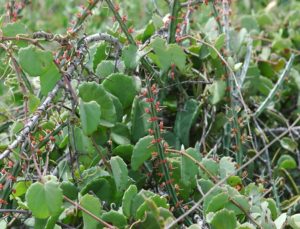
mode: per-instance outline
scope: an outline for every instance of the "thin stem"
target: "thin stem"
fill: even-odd
[[[178,19],[178,14],[180,10],[180,1],[178,0],[173,0],[172,4],[171,5],[171,11],[170,22],[169,26],[168,37],[167,41],[170,45],[170,43],[175,43],[176,41],[176,31]]]
[[[292,54],[287,64],[286,65],[284,70],[280,76],[277,82],[267,97],[259,107],[253,115],[254,117],[258,117],[267,107],[272,100],[279,88],[282,84],[285,78],[288,74],[292,66],[295,56],[296,55]]]
[[[81,210],[85,213],[92,217],[94,219],[99,222],[106,227],[111,229],[115,229],[115,227],[109,224],[100,218],[89,211],[76,202],[72,201],[72,200],[65,196],[63,196],[63,199],[70,203],[74,206]]]

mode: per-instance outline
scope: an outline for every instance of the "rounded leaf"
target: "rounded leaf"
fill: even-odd
[[[96,102],[95,101],[85,102],[81,100],[79,105],[80,117],[83,130],[84,134],[89,135],[90,135],[97,130],[97,128],[100,118],[101,114],[100,105]]]
[[[130,106],[131,105],[134,98],[140,89],[140,84],[135,77],[133,77],[126,75],[117,73],[109,76],[104,80],[102,84],[105,89],[112,94],[118,98],[123,106],[124,109]]]
[[[131,165],[133,170],[137,170],[143,163],[151,157],[151,153],[156,151],[156,147],[151,143],[154,138],[152,137],[154,136],[147,136],[142,138],[136,143],[136,144],[134,147],[131,160]]]
[[[57,182],[50,181],[44,184],[37,182],[31,185],[27,191],[26,196],[27,205],[32,212],[35,217],[43,219],[56,214],[60,211],[62,205],[63,199],[63,194]]]

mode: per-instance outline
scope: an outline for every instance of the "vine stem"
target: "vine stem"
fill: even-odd
[[[210,195],[214,190],[225,182],[226,182],[229,177],[236,174],[241,171],[247,167],[252,163],[260,156],[264,153],[266,149],[267,149],[280,139],[290,132],[290,131],[293,127],[297,125],[297,124],[300,120],[300,116],[298,116],[298,117],[288,129],[274,139],[267,145],[253,156],[253,157],[246,162],[240,167],[232,174],[230,174],[221,180],[212,187],[199,201],[194,204],[194,206],[187,211],[182,215],[175,220],[166,227],[165,229],[170,229],[175,225],[186,217],[197,209],[208,195]]]
[[[65,196],[63,196],[63,199],[68,202],[72,204],[74,206],[78,208],[82,211],[90,216],[94,219],[102,224],[106,227],[111,229],[115,229],[115,227],[109,224],[89,211],[76,202],[72,201],[72,200]]]
[[[295,56],[296,55],[292,54],[289,60],[286,65],[284,70],[280,76],[277,82],[270,92],[266,99],[263,102],[256,111],[253,115],[253,116],[257,118],[266,108],[272,100],[280,86],[281,86],[285,78],[288,74],[292,66],[293,62],[295,58]]]

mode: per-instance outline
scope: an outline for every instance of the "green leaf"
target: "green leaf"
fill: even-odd
[[[58,81],[60,80],[60,76],[59,72],[57,68],[54,64],[55,63],[51,63],[51,64],[46,72],[41,75],[40,76],[41,92],[43,95],[47,95],[55,86]]]
[[[69,199],[73,200],[77,199],[78,194],[78,190],[77,188],[72,182],[68,181],[63,181],[60,186],[61,190],[62,188],[63,194],[63,195],[67,196]]]
[[[289,216],[288,223],[293,229],[299,229],[300,227],[300,214],[294,214],[296,215],[292,215],[290,218]]]
[[[97,130],[98,122],[99,124],[101,114],[100,105],[96,102],[95,101],[85,102],[81,100],[80,99],[79,107],[81,124],[83,129],[84,134],[89,135],[90,135]]]
[[[38,49],[31,45],[29,47],[23,48],[20,49],[18,54],[19,60],[19,62],[22,68],[31,76],[39,76],[45,73],[49,70],[49,65],[50,67],[53,63],[53,57],[51,52],[49,51],[45,51]]]
[[[193,181],[195,181],[195,176],[198,174],[199,170],[198,166],[195,163],[195,162],[186,156],[182,154],[181,159],[181,178],[184,184],[188,185]],[[199,161],[201,161],[201,157],[200,152],[193,148],[188,148],[185,152],[196,160]]]
[[[125,192],[122,199],[122,209],[124,214],[128,217],[132,216],[131,212],[131,208],[132,202],[134,198],[137,194],[137,187],[134,185],[130,185],[126,191]]]
[[[106,201],[110,203],[111,203],[115,200],[116,192],[116,185],[114,181],[111,177],[98,177],[89,182],[88,183],[87,185],[82,188],[81,193],[83,195],[90,192],[94,193],[101,201]]]
[[[122,121],[123,115],[123,107],[119,99],[115,96],[110,93],[107,92],[111,98],[114,105],[116,111],[117,121],[120,122]]]
[[[108,212],[102,214],[101,218],[105,221],[112,224],[118,228],[125,228],[126,224],[127,226],[127,221],[126,217],[122,214],[114,210],[112,210]]]
[[[228,203],[229,199],[229,195],[226,193],[220,193],[212,197],[212,198],[209,202],[207,208],[206,207],[205,212],[206,214],[210,212],[216,212],[224,208],[227,203]]]
[[[241,185],[242,183],[242,179],[238,176],[231,176],[227,179],[227,183],[232,187],[236,187],[237,185]]]
[[[297,141],[296,143],[293,139],[292,139],[288,137],[283,137],[280,141],[281,146],[285,149],[291,152],[295,152],[295,151],[298,147]]]
[[[102,207],[100,202],[99,199],[89,194],[85,194],[80,200],[80,205],[87,210],[96,216],[100,218],[101,213],[102,211]],[[83,212],[82,211],[83,221],[83,228],[86,229],[96,229],[99,227],[100,223],[94,219],[94,218],[87,214]]]
[[[2,28],[3,36],[10,37],[14,37],[21,34],[26,34],[27,32],[26,26],[23,23],[17,22],[13,23],[9,23],[7,24]]]
[[[272,220],[275,220],[278,216],[279,211],[276,205],[276,203],[274,199],[269,198],[265,200],[268,202],[268,208],[269,208],[271,212]]]
[[[107,127],[112,127],[116,121],[117,118],[116,111],[112,98],[111,98],[109,93],[103,88],[103,86],[98,84],[94,82],[84,82],[86,83],[82,83],[79,87],[79,95],[82,99],[82,100],[86,102],[95,101],[100,105],[101,109],[101,113],[100,124]]]
[[[190,130],[197,117],[199,113],[200,103],[193,99],[191,99],[186,102],[182,111],[177,112],[174,130],[175,133],[184,145],[184,146],[188,147],[189,145],[189,139]]]
[[[113,155],[116,155],[121,157],[124,161],[129,162],[131,158],[133,150],[133,145],[128,144],[126,145],[120,145],[113,149]]]
[[[12,196],[19,197],[25,194],[32,183],[31,181],[20,181],[16,183],[15,182],[14,187],[15,193],[11,193],[14,195]]]
[[[140,89],[140,83],[138,79],[137,78],[122,74],[117,73],[109,76],[104,80],[102,84],[105,89],[112,94],[118,98],[123,106],[124,109],[128,108],[131,105],[134,98],[136,96]]]
[[[37,182],[31,185],[27,191],[26,196],[27,205],[32,212],[35,217],[38,218],[44,219],[54,215],[58,213],[60,210],[62,206],[63,198],[63,194],[57,182],[49,181],[44,184]]]
[[[276,229],[279,228],[277,229],[285,228],[282,226],[284,226],[287,219],[287,213],[282,213],[274,222],[274,223],[276,227]]]
[[[178,67],[180,71],[184,71],[186,63],[186,55],[182,49],[181,47],[176,44],[173,44],[167,45],[165,40],[161,38],[157,37],[151,44],[151,48],[152,47],[156,55],[156,64],[165,72],[170,68],[173,63],[174,65]]]
[[[131,45],[124,47],[122,51],[122,60],[124,61],[126,68],[132,69],[136,68],[139,62],[140,58],[139,52],[138,51],[138,47],[135,45]]]
[[[46,226],[48,219],[44,219],[34,218],[34,229],[45,229],[46,227]]]
[[[232,162],[232,158],[230,157],[222,157],[219,163],[219,167],[220,175],[221,179],[222,179],[228,176],[228,175],[232,175],[235,171],[235,169],[236,163]]]
[[[149,211],[156,212],[157,212],[158,209],[156,208],[161,207],[167,209],[169,208],[169,204],[168,206],[167,201],[164,197],[158,195],[154,195],[154,196],[148,198],[144,197],[146,198],[143,204],[141,204],[137,210],[136,214],[136,218],[142,220],[144,217],[146,212],[151,212]]]
[[[226,209],[221,209],[223,210],[218,211],[213,217],[210,223],[213,227],[215,229],[225,229],[223,228],[230,229],[235,229],[237,225],[237,220],[233,212]]]
[[[149,103],[148,103],[136,96],[133,102],[131,113],[131,134],[132,140],[134,143],[136,142],[142,137],[146,136],[151,125],[151,123],[147,120],[151,117],[149,113],[145,113],[145,108],[150,109],[150,107]]]
[[[127,125],[126,125],[122,123],[116,123],[114,127],[111,130],[111,139],[116,143],[120,145],[129,144],[130,144],[130,133],[128,128]]]
[[[160,29],[164,24],[163,20],[162,19],[158,14],[154,13],[152,15],[152,20],[156,30]]]
[[[213,84],[209,86],[209,89],[208,89],[211,95],[210,94],[209,99],[212,105],[215,105],[220,102],[223,98],[225,94],[226,88],[226,82],[222,80],[218,80],[213,83]]]
[[[27,47],[20,49],[18,54],[19,60],[20,65],[24,71],[25,71],[31,76],[40,76],[41,86],[41,91],[43,95],[45,95],[52,90],[60,78],[60,74],[56,66],[53,61],[53,57],[51,52],[49,51],[40,50],[35,47],[31,45]]]
[[[279,168],[288,169],[295,169],[297,166],[297,164],[294,158],[289,155],[282,155],[278,160],[277,164]]]
[[[220,51],[220,50],[223,46],[225,42],[225,35],[224,33],[220,35],[219,35],[215,42],[214,46],[216,49],[216,50]],[[214,50],[215,49],[209,48],[211,57],[214,59],[218,57],[218,53]]]
[[[250,210],[250,206],[249,201],[247,197],[242,195],[229,193],[229,195],[232,199],[234,201],[240,206],[247,212],[251,211]],[[230,201],[225,206],[226,209],[231,210],[236,214],[234,215],[242,215],[245,213],[242,210]],[[235,188],[234,190],[236,191]]]
[[[247,15],[246,15],[241,18],[241,25],[242,27],[247,29],[249,32],[253,30],[257,31],[259,30],[259,26],[256,20],[253,16]]]
[[[30,113],[34,113],[40,104],[40,99],[34,95],[32,94],[30,94],[28,100],[28,108]]]
[[[134,147],[132,156],[131,161],[131,165],[133,170],[137,170],[143,163],[151,157],[151,153],[156,151],[156,147],[150,142],[154,139],[153,136],[147,136],[142,138],[141,138],[136,144]]]
[[[211,159],[206,158],[205,157],[202,161],[203,166],[214,176],[218,176],[219,172],[219,166],[217,162]],[[209,179],[211,178],[206,174],[207,173],[201,170],[199,170],[199,172],[201,176],[201,177]]]
[[[95,71],[99,63],[100,63],[107,58],[106,50],[107,46],[107,44],[105,43],[100,43],[97,47],[95,53],[93,57],[93,70]]]
[[[100,62],[97,67],[95,72],[97,76],[99,76],[101,78],[105,78],[113,73],[114,73],[115,67],[114,61],[106,60],[104,60]]]
[[[119,156],[115,156],[110,159],[110,162],[112,170],[113,175],[116,185],[118,191],[121,192],[127,188],[128,180],[128,172],[127,165]]]

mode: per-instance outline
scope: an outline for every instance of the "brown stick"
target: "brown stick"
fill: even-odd
[[[65,200],[70,203],[74,206],[78,208],[93,218],[97,221],[99,222],[108,228],[112,229],[116,228],[115,227],[109,224],[89,211],[88,210],[84,208],[76,202],[72,201],[72,200],[65,196],[63,196],[64,200]]]

